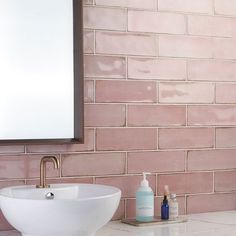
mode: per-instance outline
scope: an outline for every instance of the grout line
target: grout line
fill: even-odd
[[[215,171],[213,171],[213,193],[217,193],[215,191]]]
[[[158,176],[159,178],[158,174],[156,174],[155,179],[156,180],[155,183],[155,195],[157,198],[158,194],[158,178],[159,180]]]
[[[126,65],[125,71],[126,75],[125,76],[126,80],[130,79],[128,78],[129,74],[128,65],[128,56],[126,56],[125,59],[125,67]]]
[[[185,193],[184,197],[185,195],[185,214],[187,214],[187,195]]]
[[[126,152],[125,155],[125,175],[128,175],[128,152]]]
[[[186,106],[186,103],[180,103],[162,102],[158,103],[153,101],[154,102],[146,102],[142,101],[138,102],[139,101],[131,102],[133,101],[123,102],[119,101],[115,102],[114,101],[112,102],[98,102],[94,104],[101,105],[122,105],[126,104],[130,105],[151,106]],[[215,103],[217,104],[211,103],[188,103],[188,106],[201,106],[220,107],[229,107],[233,108],[236,103]],[[228,124],[230,125],[221,124],[217,125],[213,124],[209,125],[207,124],[200,124],[198,125],[192,125],[192,127],[197,126],[212,126],[228,127],[235,126],[236,124]],[[85,105],[90,105],[95,103],[85,103]],[[180,126],[178,125],[171,125],[170,123],[170,126]],[[91,126],[85,126],[88,128]],[[145,127],[144,125],[143,127]],[[163,127],[165,127],[164,125]]]
[[[214,102],[216,105],[216,83],[213,84],[214,88]]]
[[[186,121],[185,126],[186,128],[189,127],[188,122],[189,124],[188,119],[188,113],[189,105],[185,105],[185,119]]]
[[[96,101],[96,90],[97,80],[94,80],[94,89],[93,93],[94,99],[94,103],[98,103]]]
[[[185,61],[187,60],[191,62],[191,61],[218,62],[228,62],[236,64],[235,61],[235,59],[225,58],[210,58],[190,57],[185,57],[165,56],[158,56],[158,57],[155,55],[141,55],[113,54],[106,53],[98,54],[94,55],[90,53],[84,53],[84,56],[90,57],[94,57],[94,56],[103,58],[106,57],[123,59],[124,61],[125,57],[128,57],[134,59],[147,59],[166,60],[171,60],[175,61],[179,60],[181,61]],[[223,83],[226,82],[230,82],[235,83],[235,79],[222,81],[222,77],[221,80],[210,80],[192,79],[192,81],[206,81]],[[84,77],[91,78],[95,77],[100,78],[105,77],[106,79],[106,76],[86,76]],[[123,79],[126,77],[115,77],[115,78],[119,79]],[[184,79],[173,79],[175,80],[186,80]],[[167,79],[161,79],[164,81]],[[110,77],[113,78],[114,78],[114,76]],[[172,80],[172,79],[170,80],[171,82]]]
[[[93,49],[93,54],[91,55],[95,55],[96,53],[96,30],[93,30],[93,37],[94,35],[93,43],[94,51]]]
[[[160,48],[159,35],[156,35],[155,40],[156,38],[156,57],[159,57],[160,55],[159,56],[160,52]]]
[[[62,159],[62,154],[59,154],[60,167],[59,172],[59,178],[62,178],[63,177],[62,172],[62,168],[63,164]]]
[[[236,128],[236,125],[187,125],[189,126],[181,125],[170,125],[162,126],[155,125],[151,126],[126,126],[128,127],[120,126],[98,126],[100,127],[91,126],[85,127],[90,129],[94,128],[101,129],[157,129],[155,128],[162,129],[176,129],[174,130],[181,129],[202,129],[200,128],[207,130],[205,129],[223,128]],[[231,148],[229,147],[228,147],[226,148]]]
[[[96,97],[95,90],[95,79],[91,80],[93,83],[93,102],[91,103],[95,104],[95,95]],[[84,104],[86,104],[85,102]]]
[[[128,30],[129,18],[128,16],[129,12],[128,8],[125,8],[126,14],[126,32],[130,31]]]
[[[189,152],[187,149],[184,156],[185,160],[185,172],[188,172],[189,174],[188,169],[188,152]]]
[[[158,151],[159,149],[160,143],[159,145],[160,140],[159,133],[159,129],[158,127],[156,131],[157,137],[157,146],[156,150]]]
[[[96,144],[97,132],[97,128],[94,128],[94,134],[93,138],[94,142],[93,149],[94,151],[92,152],[97,152],[96,148]]]
[[[209,195],[214,195],[229,194],[236,194],[236,190],[231,190],[229,191],[223,191],[212,193],[213,192],[203,193],[188,193],[187,196],[195,196],[202,195],[200,196],[206,195],[204,196]]]
[[[190,35],[189,32],[189,16],[187,15],[183,16],[185,17],[185,26],[186,28],[185,33],[186,35]]]
[[[124,201],[124,217],[126,220],[127,216],[127,198],[125,198]]]
[[[213,16],[217,15],[216,14],[215,5],[215,0],[212,0],[212,6]]]
[[[125,104],[125,127],[128,127],[128,104]]]
[[[214,148],[212,149],[216,150],[217,148],[217,144],[216,143],[217,137],[216,132],[217,128],[215,126],[214,131]]]
[[[209,147],[201,148],[185,148],[161,149],[147,149],[137,150],[139,149],[128,150],[128,154],[129,153],[139,153],[158,152],[182,152],[186,151],[190,152],[213,151],[213,150],[218,151],[236,151],[236,147],[217,147],[215,148]],[[85,150],[83,151],[70,151],[60,153],[62,154],[66,154],[70,155],[75,154],[94,154],[94,150]],[[96,153],[100,154],[113,153],[123,153],[127,152],[127,150],[96,150]],[[9,156],[24,157],[25,155],[25,153],[0,153],[0,157],[5,157]],[[39,156],[53,154],[55,155],[55,152],[30,152],[32,153],[27,153],[27,155],[32,156]],[[235,168],[230,168],[233,169]],[[221,170],[223,169],[218,169]]]
[[[160,82],[157,81],[156,85],[157,89],[157,104],[160,105]]]
[[[229,39],[230,41],[232,40],[232,36],[220,35],[216,35],[208,34],[210,35],[204,34],[193,34],[187,33],[189,34],[184,33],[180,33],[164,32],[145,31],[143,31],[127,30],[126,28],[122,30],[120,29],[113,29],[97,28],[95,29],[91,27],[85,27],[84,26],[83,31],[90,31],[95,30],[96,32],[105,33],[112,33],[115,35],[125,34],[139,36],[167,36],[172,37],[170,36],[177,37],[198,38],[215,39]],[[102,54],[107,54],[105,53],[99,53]]]
[[[160,82],[156,81],[156,103],[154,104],[158,105],[159,103],[159,83]]]
[[[91,57],[95,56],[98,57],[108,57],[123,58],[123,59],[126,57],[141,59],[149,59],[168,60],[181,60],[186,61],[184,60],[195,61],[204,61],[209,62],[207,61],[216,62],[218,61],[223,62],[235,62],[235,59],[227,58],[221,58],[203,57],[187,57],[169,56],[163,56],[159,55],[158,57],[155,55],[149,55],[129,54],[121,54],[103,53],[97,53],[93,54],[89,53],[84,53],[84,56]],[[220,80],[210,80],[208,81],[225,82],[235,82],[235,80],[224,81]],[[90,78],[94,76],[84,76]],[[201,81],[206,81],[204,80],[198,80]]]
[[[189,68],[190,64],[189,66],[189,61],[190,60],[186,59],[186,76],[185,81],[187,82],[192,80],[189,80]]]

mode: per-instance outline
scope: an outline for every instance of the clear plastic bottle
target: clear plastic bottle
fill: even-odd
[[[152,190],[149,186],[149,184],[146,178],[146,175],[150,173],[143,172],[143,179],[141,182],[140,186],[137,191],[136,194],[136,220],[138,221],[145,222],[149,222],[153,220],[154,218],[154,194]]]
[[[179,216],[179,208],[178,203],[176,198],[176,194],[172,193],[170,196],[169,205],[169,219],[174,220],[176,220]]]

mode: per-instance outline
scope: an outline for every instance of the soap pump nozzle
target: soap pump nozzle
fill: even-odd
[[[149,183],[146,177],[146,176],[152,174],[148,172],[143,172],[143,180],[141,182],[141,186],[144,187],[149,187]]]

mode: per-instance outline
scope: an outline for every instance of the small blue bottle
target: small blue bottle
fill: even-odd
[[[161,208],[161,219],[164,220],[168,220],[169,218],[169,207],[167,197],[165,194],[164,197]]]

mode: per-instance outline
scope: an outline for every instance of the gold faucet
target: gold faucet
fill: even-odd
[[[54,164],[54,168],[57,169],[59,169],[60,163],[58,159],[54,156],[45,156],[41,159],[40,164],[40,184],[35,186],[37,187],[35,188],[47,188],[51,186],[49,185],[47,185],[46,182],[46,163],[48,162],[52,162]]]

